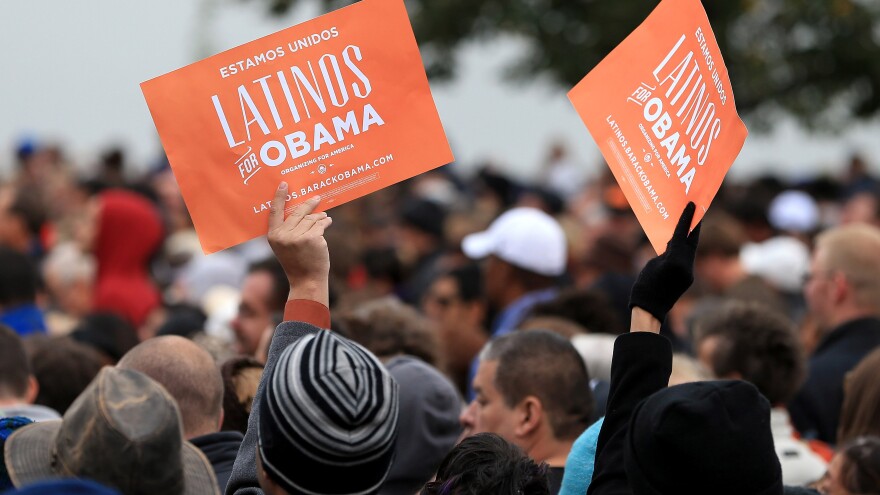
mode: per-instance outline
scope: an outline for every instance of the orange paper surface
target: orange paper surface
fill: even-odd
[[[140,84],[205,253],[214,252],[267,233],[270,202],[280,180],[290,183],[287,210],[317,194],[323,198],[319,208],[328,209],[454,160],[435,106],[412,29],[402,0],[363,0],[358,3],[232,49]]]
[[[728,74],[705,12],[699,0],[663,0],[648,18],[569,92],[569,98],[595,140],[657,253],[662,253],[687,202],[692,201],[697,205],[693,226],[700,221],[718,190],[725,175],[744,144],[748,131],[737,114]]]

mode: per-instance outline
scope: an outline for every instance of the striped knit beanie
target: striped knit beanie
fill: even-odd
[[[315,495],[358,494],[375,493],[382,485],[391,467],[398,428],[398,385],[376,357],[364,348],[328,331],[322,331],[302,338],[284,350],[269,378],[261,401],[259,423],[259,447],[263,465],[272,479],[290,493]]]

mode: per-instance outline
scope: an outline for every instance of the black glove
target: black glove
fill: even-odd
[[[662,323],[669,311],[694,280],[693,270],[696,249],[698,244],[701,223],[688,235],[689,230],[696,208],[694,202],[689,202],[685,208],[664,253],[650,260],[642,270],[632,288],[629,303],[630,308],[639,307],[650,313]]]

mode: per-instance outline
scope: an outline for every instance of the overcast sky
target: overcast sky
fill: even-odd
[[[0,167],[6,171],[11,163],[14,144],[23,134],[62,142],[81,166],[89,165],[104,146],[123,144],[137,163],[146,164],[158,157],[158,140],[138,83],[210,55],[318,15],[315,4],[307,3],[283,19],[268,19],[259,0],[244,2],[229,0],[152,0],[148,2],[109,0],[29,0],[3,3],[0,18]],[[466,48],[461,75],[454,83],[432,84],[432,91],[457,159],[465,166],[487,158],[506,166],[520,177],[532,176],[542,161],[549,141],[560,137],[593,174],[601,161],[586,129],[569,104],[565,89],[546,84],[521,85],[502,82],[498,68],[519,49],[515,42],[506,40]],[[789,124],[771,136],[751,135],[731,174],[740,178],[770,169],[792,178],[822,171],[834,173],[854,149],[864,152],[873,168],[880,169],[880,125],[862,126],[841,136],[821,138],[806,136]]]

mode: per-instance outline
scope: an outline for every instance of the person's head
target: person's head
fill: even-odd
[[[378,491],[388,474],[393,458],[399,418],[398,385],[374,355],[359,345],[328,331],[322,331],[301,338],[284,350],[267,378],[264,391],[259,398],[258,420],[257,473],[261,485],[266,494],[370,494]]]
[[[739,380],[688,383],[662,389],[640,402],[632,412],[623,457],[627,480],[634,495],[696,493],[698,488],[717,495],[783,495],[781,468],[774,446],[770,423],[770,404],[752,384]]]
[[[135,370],[145,374],[163,386],[177,402],[181,415],[184,436],[188,439],[219,431],[222,417],[223,384],[220,372],[212,357],[204,350],[190,340],[177,336],[163,336],[147,340],[130,350],[117,364],[118,368]]]
[[[351,311],[341,316],[340,325],[350,339],[362,345],[382,359],[404,354],[415,356],[432,365],[437,364],[437,337],[428,321],[413,308],[390,296],[363,303]]]
[[[33,304],[36,298],[38,283],[38,276],[36,268],[32,260],[26,255],[6,247],[0,246],[0,313],[22,305]],[[24,329],[14,328],[21,333]]]
[[[533,317],[540,316],[564,318],[577,324],[590,333],[620,334],[622,330],[621,324],[613,310],[608,297],[602,292],[596,289],[586,289],[571,288],[563,290],[554,298],[548,301],[536,304],[529,313]]]
[[[66,336],[52,337],[29,337],[25,343],[29,357],[33,374],[39,385],[39,391],[33,402],[51,408],[60,414],[64,413],[80,394],[92,381],[105,363],[100,354],[88,346],[79,343]]]
[[[472,495],[495,494],[550,495],[546,465],[539,465],[525,454],[520,448],[496,434],[488,433],[481,433],[465,439],[449,452],[440,465],[435,480],[426,484],[419,495]]]
[[[708,286],[710,290],[716,292],[722,292],[735,283],[743,274],[740,263],[740,250],[747,240],[745,232],[740,223],[731,216],[723,212],[715,212],[705,217],[702,223],[700,235],[700,242],[697,249],[694,268],[696,277]]]
[[[461,415],[462,425],[471,433],[489,432],[496,433],[522,448],[537,461],[543,461],[559,455],[558,448],[567,448],[589,426],[593,410],[593,401],[587,372],[583,360],[570,342],[558,335],[545,331],[513,332],[490,341],[481,353],[479,366],[473,382],[476,397]]]
[[[877,385],[877,378],[880,374],[880,348],[864,357],[855,368],[846,375],[844,386],[844,397],[837,437],[838,443],[842,444],[861,436],[875,436],[880,437],[880,389]]]
[[[20,487],[44,480],[59,478],[87,478],[118,490],[124,495],[145,495],[158,493],[181,495],[213,495],[219,491],[213,469],[196,447],[182,439],[178,408],[173,399],[163,387],[142,373],[110,367],[105,367],[68,410],[61,421],[36,423],[17,429],[5,443],[6,465],[13,484]]]
[[[42,227],[46,220],[47,213],[39,191],[29,188],[14,191],[9,189],[0,192],[0,244],[26,254],[32,250],[34,241],[38,241]]]
[[[840,218],[841,224],[862,223],[877,225],[880,217],[880,200],[876,191],[861,191],[850,196],[842,205]]]
[[[412,199],[405,202],[401,208],[400,221],[397,229],[401,253],[401,257],[409,264],[416,262],[422,257],[442,247],[444,236],[444,226],[446,215],[446,209],[437,202],[421,199]]]
[[[427,317],[438,324],[441,334],[441,338],[454,340],[456,331],[468,331],[479,328],[483,325],[486,314],[486,308],[482,296],[482,277],[478,266],[470,264],[451,270],[441,275],[432,282],[425,294],[421,303],[422,310]]]
[[[564,232],[556,220],[538,209],[522,207],[507,211],[496,219],[487,230],[466,236],[462,243],[463,252],[473,260],[487,258],[484,270],[484,290],[490,304],[499,310],[527,292],[550,287],[554,284],[556,278],[564,272],[567,262],[567,243]]]
[[[694,341],[699,359],[716,377],[724,379],[742,379],[754,384],[773,406],[783,406],[793,398],[805,378],[806,368],[806,359],[804,350],[792,323],[784,316],[756,303],[728,302],[696,323]]]
[[[33,403],[37,396],[39,388],[36,379],[32,374],[30,364],[21,339],[14,331],[4,325],[0,325],[0,404]]]
[[[235,335],[237,352],[253,356],[258,348],[263,333],[281,320],[290,289],[288,280],[279,262],[273,257],[256,263],[251,266],[241,288],[241,299],[237,316],[233,320],[231,325]]]
[[[91,313],[82,319],[70,334],[71,339],[95,349],[100,353],[105,364],[113,365],[117,363],[120,358],[132,348],[138,344],[138,337],[135,329],[127,321],[117,314],[109,312]]]
[[[810,265],[809,278],[804,288],[804,294],[810,311],[820,329],[826,332],[849,320],[878,313],[880,309],[880,229],[864,224],[855,224],[835,228],[825,231],[817,237]]]
[[[42,267],[46,287],[54,305],[61,311],[73,317],[83,317],[91,311],[93,291],[96,269],[95,262],[90,256],[83,253],[71,242],[54,247],[44,261]]]
[[[863,495],[880,493],[880,437],[872,436],[858,437],[841,447],[830,463],[826,474],[817,485],[822,495]]]
[[[221,426],[221,431],[238,431],[245,435],[247,424],[264,366],[253,358],[244,356],[239,356],[226,360],[220,368],[224,386],[223,401],[223,420]]]

